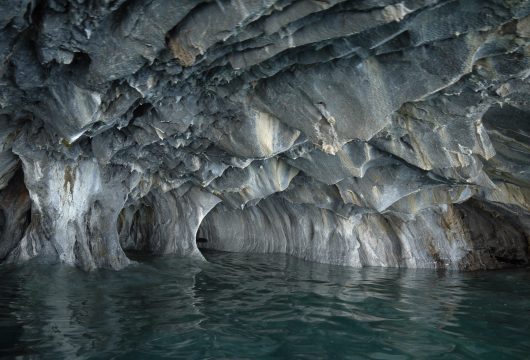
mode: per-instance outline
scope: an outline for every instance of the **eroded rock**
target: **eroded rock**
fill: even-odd
[[[62,262],[89,270],[101,267],[119,269],[130,263],[125,251],[145,251],[160,255],[174,254],[201,258],[195,238],[202,237],[201,247],[224,250],[286,253],[313,261],[356,266],[430,267],[475,270],[528,264],[530,229],[530,91],[529,0],[220,0],[216,1],[126,0],[107,2],[5,0],[0,5],[0,262],[21,262],[34,257],[46,262]]]

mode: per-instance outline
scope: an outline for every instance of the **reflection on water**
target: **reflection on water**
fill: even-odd
[[[120,358],[124,359],[169,358],[196,359],[242,358],[383,359],[439,358],[448,359],[530,359],[530,270],[466,273],[371,268],[357,269],[311,263],[281,255],[254,255],[219,253],[206,253],[209,263],[197,263],[181,258],[152,259],[119,272],[107,271],[84,273],[70,267],[33,264],[19,267],[0,267],[0,356],[37,355],[47,358]]]

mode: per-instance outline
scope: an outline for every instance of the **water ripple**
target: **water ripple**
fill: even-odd
[[[68,267],[31,264],[20,267],[0,266],[0,356],[24,356],[33,358],[132,359],[174,358],[189,359],[457,359],[528,359],[530,351],[530,270],[466,273],[394,269],[356,269],[311,263],[281,255],[254,255],[219,253],[207,253],[208,263],[176,258],[148,259],[121,272],[99,271],[87,274]]]

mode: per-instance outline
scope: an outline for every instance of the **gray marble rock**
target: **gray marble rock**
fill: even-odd
[[[444,268],[464,270],[489,269],[528,265],[530,245],[530,0],[151,0],[87,1],[1,0],[0,5],[0,262],[23,262],[33,257],[48,263],[61,262],[88,270],[99,268],[121,269],[131,263],[128,252],[143,251],[159,255],[173,254],[203,259],[198,247],[229,251],[285,253],[308,260],[341,265]]]

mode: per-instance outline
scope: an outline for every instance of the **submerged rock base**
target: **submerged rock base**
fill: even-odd
[[[45,262],[62,262],[86,269],[105,268],[119,269],[130,264],[126,250],[202,258],[196,239],[201,237],[200,247],[229,251],[285,253],[313,261],[343,265],[444,268],[469,270],[528,265],[530,246],[530,0],[336,0],[100,1],[8,0],[0,5],[0,262],[19,263],[35,257]]]

